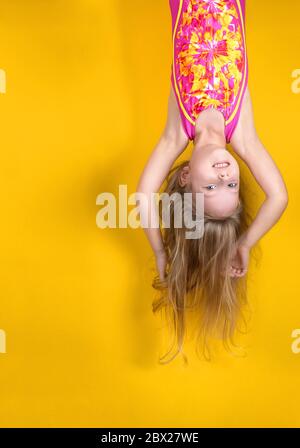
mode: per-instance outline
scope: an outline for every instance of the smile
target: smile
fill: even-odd
[[[217,163],[216,163],[212,166],[218,168],[220,168],[227,167],[231,164],[228,162],[219,162]]]

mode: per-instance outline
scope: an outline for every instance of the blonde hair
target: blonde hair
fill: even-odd
[[[247,276],[234,278],[229,275],[228,269],[232,254],[232,249],[240,235],[248,228],[252,219],[250,213],[246,211],[244,201],[243,192],[240,185],[240,200],[237,208],[232,215],[221,220],[204,213],[204,232],[202,237],[197,239],[187,239],[185,235],[186,229],[184,225],[180,228],[174,227],[174,207],[170,202],[170,227],[162,228],[162,236],[167,258],[166,276],[163,282],[157,273],[151,286],[160,292],[160,296],[153,301],[152,308],[154,313],[163,310],[175,336],[175,342],[167,353],[160,359],[160,363],[168,363],[181,352],[186,363],[187,359],[183,351],[183,346],[186,330],[186,316],[188,309],[194,310],[199,318],[197,340],[197,354],[199,347],[198,343],[202,340],[202,353],[206,359],[210,360],[210,347],[208,340],[221,330],[221,338],[226,349],[230,351],[234,342],[233,337],[239,317],[244,318],[242,310],[247,303]],[[184,161],[171,169],[166,180],[167,184],[163,191],[171,195],[175,193],[183,194],[190,191],[190,186],[181,186],[179,180],[181,171],[190,161]],[[167,362],[162,361],[172,350],[174,344],[178,346],[174,355]]]

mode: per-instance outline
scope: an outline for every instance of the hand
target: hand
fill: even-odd
[[[246,274],[248,268],[250,248],[239,243],[238,242],[233,254],[230,265],[229,269],[229,273],[231,277],[241,277]]]
[[[165,272],[167,261],[167,256],[164,250],[159,252],[158,252],[155,254],[156,258],[156,265],[159,276],[161,281],[165,280]]]

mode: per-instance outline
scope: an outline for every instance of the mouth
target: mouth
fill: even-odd
[[[218,168],[222,168],[227,167],[231,164],[230,163],[226,161],[221,161],[223,162],[218,162],[212,165],[213,167]]]

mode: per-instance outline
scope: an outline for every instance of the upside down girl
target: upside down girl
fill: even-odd
[[[172,23],[172,50],[171,81],[166,124],[158,142],[150,156],[139,180],[137,191],[144,194],[139,203],[141,214],[148,212],[151,201],[145,201],[154,192],[158,192],[166,180],[163,191],[169,194],[202,193],[204,201],[204,232],[202,238],[188,240],[185,236],[186,229],[173,226],[164,229],[153,227],[144,228],[154,253],[158,272],[152,284],[162,295],[153,304],[153,311],[164,310],[172,323],[176,337],[176,351],[168,362],[182,351],[186,327],[186,313],[189,308],[199,315],[199,326],[198,339],[202,338],[204,353],[209,353],[208,337],[221,336],[226,348],[232,338],[246,298],[246,279],[252,250],[264,234],[271,229],[283,213],[288,203],[288,193],[281,173],[257,134],[254,123],[252,104],[248,83],[248,62],[245,29],[245,0],[169,0]],[[253,219],[249,220],[246,210],[245,198],[241,188],[240,170],[235,154],[247,165],[254,178],[265,194],[265,198]],[[174,162],[186,149],[191,140],[193,144],[191,158],[173,167]],[[226,147],[230,142],[233,155]]]

